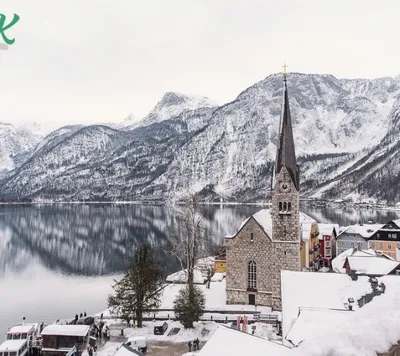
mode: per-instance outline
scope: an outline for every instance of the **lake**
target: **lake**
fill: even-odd
[[[106,309],[107,295],[112,292],[113,279],[120,276],[132,257],[137,246],[146,241],[152,243],[162,263],[161,267],[165,276],[177,270],[179,266],[175,259],[166,253],[170,248],[170,236],[178,231],[177,214],[176,208],[167,206],[153,206],[126,204],[52,204],[16,205],[0,205],[0,334],[4,334],[8,327],[17,323],[25,316],[27,322],[50,322],[60,318],[73,318],[76,313],[86,312],[90,315]],[[222,242],[224,235],[234,233],[243,219],[261,209],[259,206],[242,205],[236,206],[212,206],[203,207],[203,228],[216,244]],[[386,211],[349,209],[317,208],[305,206],[301,210],[321,222],[335,222],[343,225],[371,221],[384,223],[392,219],[400,218],[400,213]]]

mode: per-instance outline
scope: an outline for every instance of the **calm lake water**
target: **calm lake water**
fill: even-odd
[[[77,313],[86,311],[89,315],[105,310],[107,295],[112,291],[111,287],[114,278],[119,277],[130,260],[137,246],[146,241],[153,244],[162,262],[164,276],[177,270],[179,266],[176,260],[165,253],[169,248],[169,236],[177,231],[177,213],[173,207],[120,204],[44,204],[42,205],[0,205],[0,331],[1,335],[12,325],[20,322],[23,315],[27,318],[27,322],[49,322],[61,318],[71,318]],[[260,206],[206,206],[203,213],[203,226],[216,244],[222,242],[223,236],[235,232],[242,220],[259,210]],[[320,222],[335,222],[343,225],[370,221],[383,223],[396,218],[400,218],[400,213],[384,211],[303,207],[302,211],[308,214]]]

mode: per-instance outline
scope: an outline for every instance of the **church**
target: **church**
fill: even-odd
[[[283,104],[279,127],[279,141],[277,147],[271,209],[263,209],[245,220],[234,235],[225,237],[227,270],[226,279],[226,295],[228,304],[249,304],[270,306],[277,310],[281,310],[281,270],[301,270],[301,258],[300,249],[301,243],[300,228],[302,219],[307,217],[299,212],[300,196],[299,168],[296,162],[295,148],[292,127],[287,86],[287,76],[284,72],[283,89]]]

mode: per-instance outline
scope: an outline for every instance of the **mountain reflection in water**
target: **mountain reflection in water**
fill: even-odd
[[[59,318],[68,318],[85,311],[90,315],[106,308],[107,295],[112,291],[111,286],[113,279],[120,276],[131,259],[137,247],[144,242],[152,243],[161,261],[161,267],[165,276],[177,270],[180,266],[175,259],[164,252],[170,249],[169,235],[179,233],[175,207],[122,204],[43,204],[21,205],[0,205],[0,339],[8,327],[21,321],[22,315],[26,316],[28,322],[52,322]],[[242,221],[262,208],[258,206],[243,205],[237,206],[214,206],[205,206],[202,212],[205,231],[215,243],[222,243],[224,235],[234,233]],[[399,218],[399,214],[395,212],[351,209],[315,208],[304,206],[301,210],[321,222],[336,222],[342,225],[371,221],[384,223],[391,219]]]

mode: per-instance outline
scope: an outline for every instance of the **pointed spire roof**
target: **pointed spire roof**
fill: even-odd
[[[288,171],[293,182],[297,190],[299,190],[299,179],[298,168],[296,162],[295,148],[293,136],[291,117],[290,113],[289,100],[287,86],[286,73],[284,73],[284,85],[282,113],[280,121],[279,130],[279,142],[277,148],[277,155],[275,167],[275,173],[277,177],[284,165]]]

